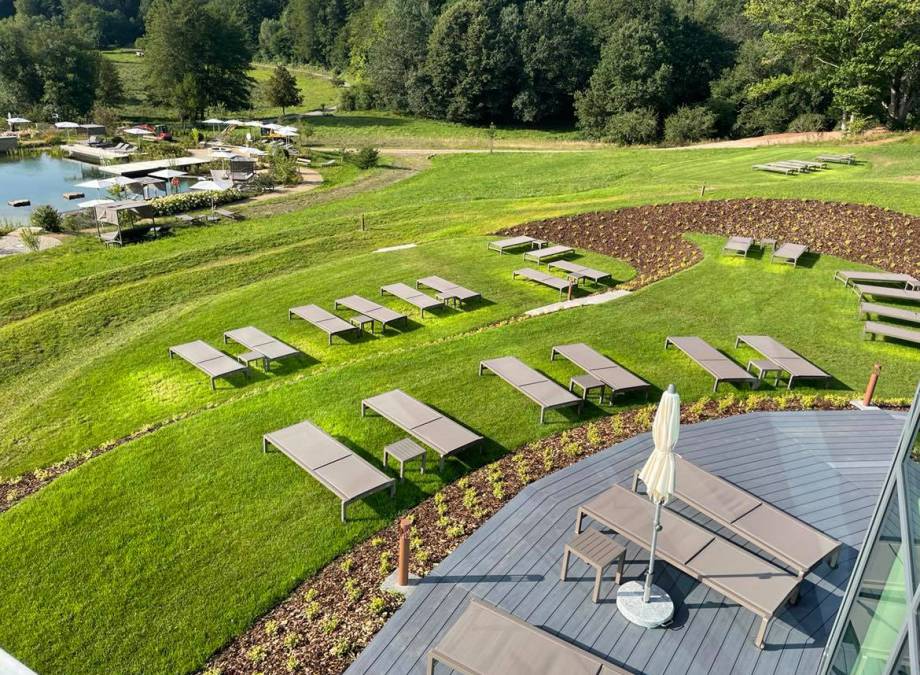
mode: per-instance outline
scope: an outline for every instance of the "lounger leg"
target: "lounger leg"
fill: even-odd
[[[342,523],[346,523],[346,504],[343,500],[341,503],[340,510],[340,518]]]
[[[210,386],[212,391],[215,391],[216,389],[215,382],[215,378],[211,377],[213,378],[210,378]]]
[[[362,400],[361,407],[361,416],[363,417],[365,416],[366,408],[365,404]]]
[[[639,471],[635,470],[633,474],[632,486],[632,490],[633,492],[637,492],[638,488],[639,476]]]
[[[763,618],[762,622],[754,643],[757,648],[762,650],[764,647],[764,642],[768,627],[770,619],[768,618]]]
[[[433,655],[429,654],[427,661],[427,675],[433,675],[434,671],[434,667],[435,659]]]
[[[328,343],[331,347],[332,343],[332,336],[331,332],[328,336]]]
[[[439,462],[439,472],[443,472],[444,464],[444,457],[440,455]]]
[[[422,455],[421,460],[421,473],[424,474],[426,469],[426,460],[427,450],[426,453]]]
[[[544,425],[545,409],[541,407],[540,418],[540,423]]]
[[[262,441],[262,447],[263,453],[267,453],[267,439],[263,438]]]
[[[595,581],[592,598],[593,602],[597,604],[599,599],[600,587],[602,576],[602,569],[599,565],[596,568],[596,574]]]
[[[838,568],[839,558],[839,548],[829,556],[828,561],[829,566],[834,569]]]
[[[625,565],[626,551],[624,550],[619,557],[615,581],[618,586],[621,584]]]
[[[567,545],[564,550],[564,555],[563,555],[560,573],[560,581],[566,581],[567,575],[567,571],[569,563],[570,557],[570,551]]]
[[[576,534],[580,534],[582,530],[582,523],[585,513],[580,509],[579,509],[576,516],[575,531]]]
[[[383,454],[383,464],[385,468],[388,468],[388,454],[386,450],[387,449],[384,449]]]
[[[718,384],[719,384],[719,380],[717,378],[714,382],[713,388],[712,390],[714,394],[717,390]]]
[[[404,461],[400,461],[400,469],[399,474],[400,480],[404,480]]]

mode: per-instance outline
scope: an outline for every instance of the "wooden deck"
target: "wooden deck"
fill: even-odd
[[[751,644],[760,621],[750,612],[663,564],[655,580],[669,592],[678,604],[674,623],[667,629],[644,630],[627,623],[617,612],[611,570],[605,576],[599,605],[592,604],[593,570],[573,558],[567,583],[558,581],[563,545],[572,534],[577,506],[615,483],[627,485],[652,448],[648,433],[626,441],[530,485],[497,513],[428,576],[348,670],[349,675],[425,673],[425,654],[464,609],[469,594],[488,600],[526,620],[635,673],[791,674],[816,672],[819,659],[897,443],[904,417],[883,412],[756,413],[682,428],[677,451],[691,461],[722,476],[844,542],[839,566],[835,571],[823,564],[803,581],[801,602],[784,610],[771,624],[762,652]],[[647,554],[630,544],[624,578],[638,578],[647,564]],[[716,531],[720,528],[677,501],[670,506]],[[731,539],[761,553],[737,537]]]

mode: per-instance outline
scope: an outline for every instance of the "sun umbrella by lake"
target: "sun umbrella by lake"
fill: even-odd
[[[229,181],[218,180],[210,180],[200,181],[190,187],[190,190],[201,191],[216,191],[221,192],[231,188],[233,184]]]
[[[30,120],[22,117],[16,117],[12,116],[8,113],[6,120],[10,130],[15,130],[15,126],[21,124],[26,124],[30,123]]]

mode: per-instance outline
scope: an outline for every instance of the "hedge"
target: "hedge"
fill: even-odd
[[[175,194],[156,198],[149,202],[154,210],[156,216],[167,216],[199,209],[208,208],[214,205],[221,205],[241,200],[245,197],[242,192],[236,189],[230,189],[223,191],[200,191]]]

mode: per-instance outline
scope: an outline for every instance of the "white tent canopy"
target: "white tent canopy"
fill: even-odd
[[[27,124],[31,122],[30,120],[22,117],[16,117],[7,115],[7,120],[8,124]]]
[[[236,119],[233,119],[225,121],[225,124],[229,126],[244,126],[245,122]]]
[[[115,177],[104,179],[95,179],[77,184],[76,187],[95,189],[107,189],[116,185],[123,186],[138,184],[136,180],[123,176],[115,176]]]
[[[225,121],[217,118],[211,118],[202,121],[202,124],[213,125],[221,125],[225,124]]]
[[[261,129],[263,127],[263,123],[261,121],[253,120],[245,122],[244,126]]]
[[[67,121],[57,122],[53,125],[59,129],[73,129],[80,128],[80,125],[76,123]]]
[[[233,182],[215,179],[216,180],[207,180],[198,182],[190,187],[191,190],[200,191],[213,191],[222,192],[232,187],[232,183]]]
[[[138,127],[131,128],[125,129],[123,133],[131,135],[140,136],[149,135],[151,132],[147,129],[145,129]]]
[[[188,174],[184,172],[172,169],[164,169],[148,174],[151,176],[168,180],[175,178],[179,178],[188,176]]]
[[[90,200],[78,203],[79,208],[93,208],[104,205],[115,203],[114,200],[108,199],[96,199],[94,200]]]

